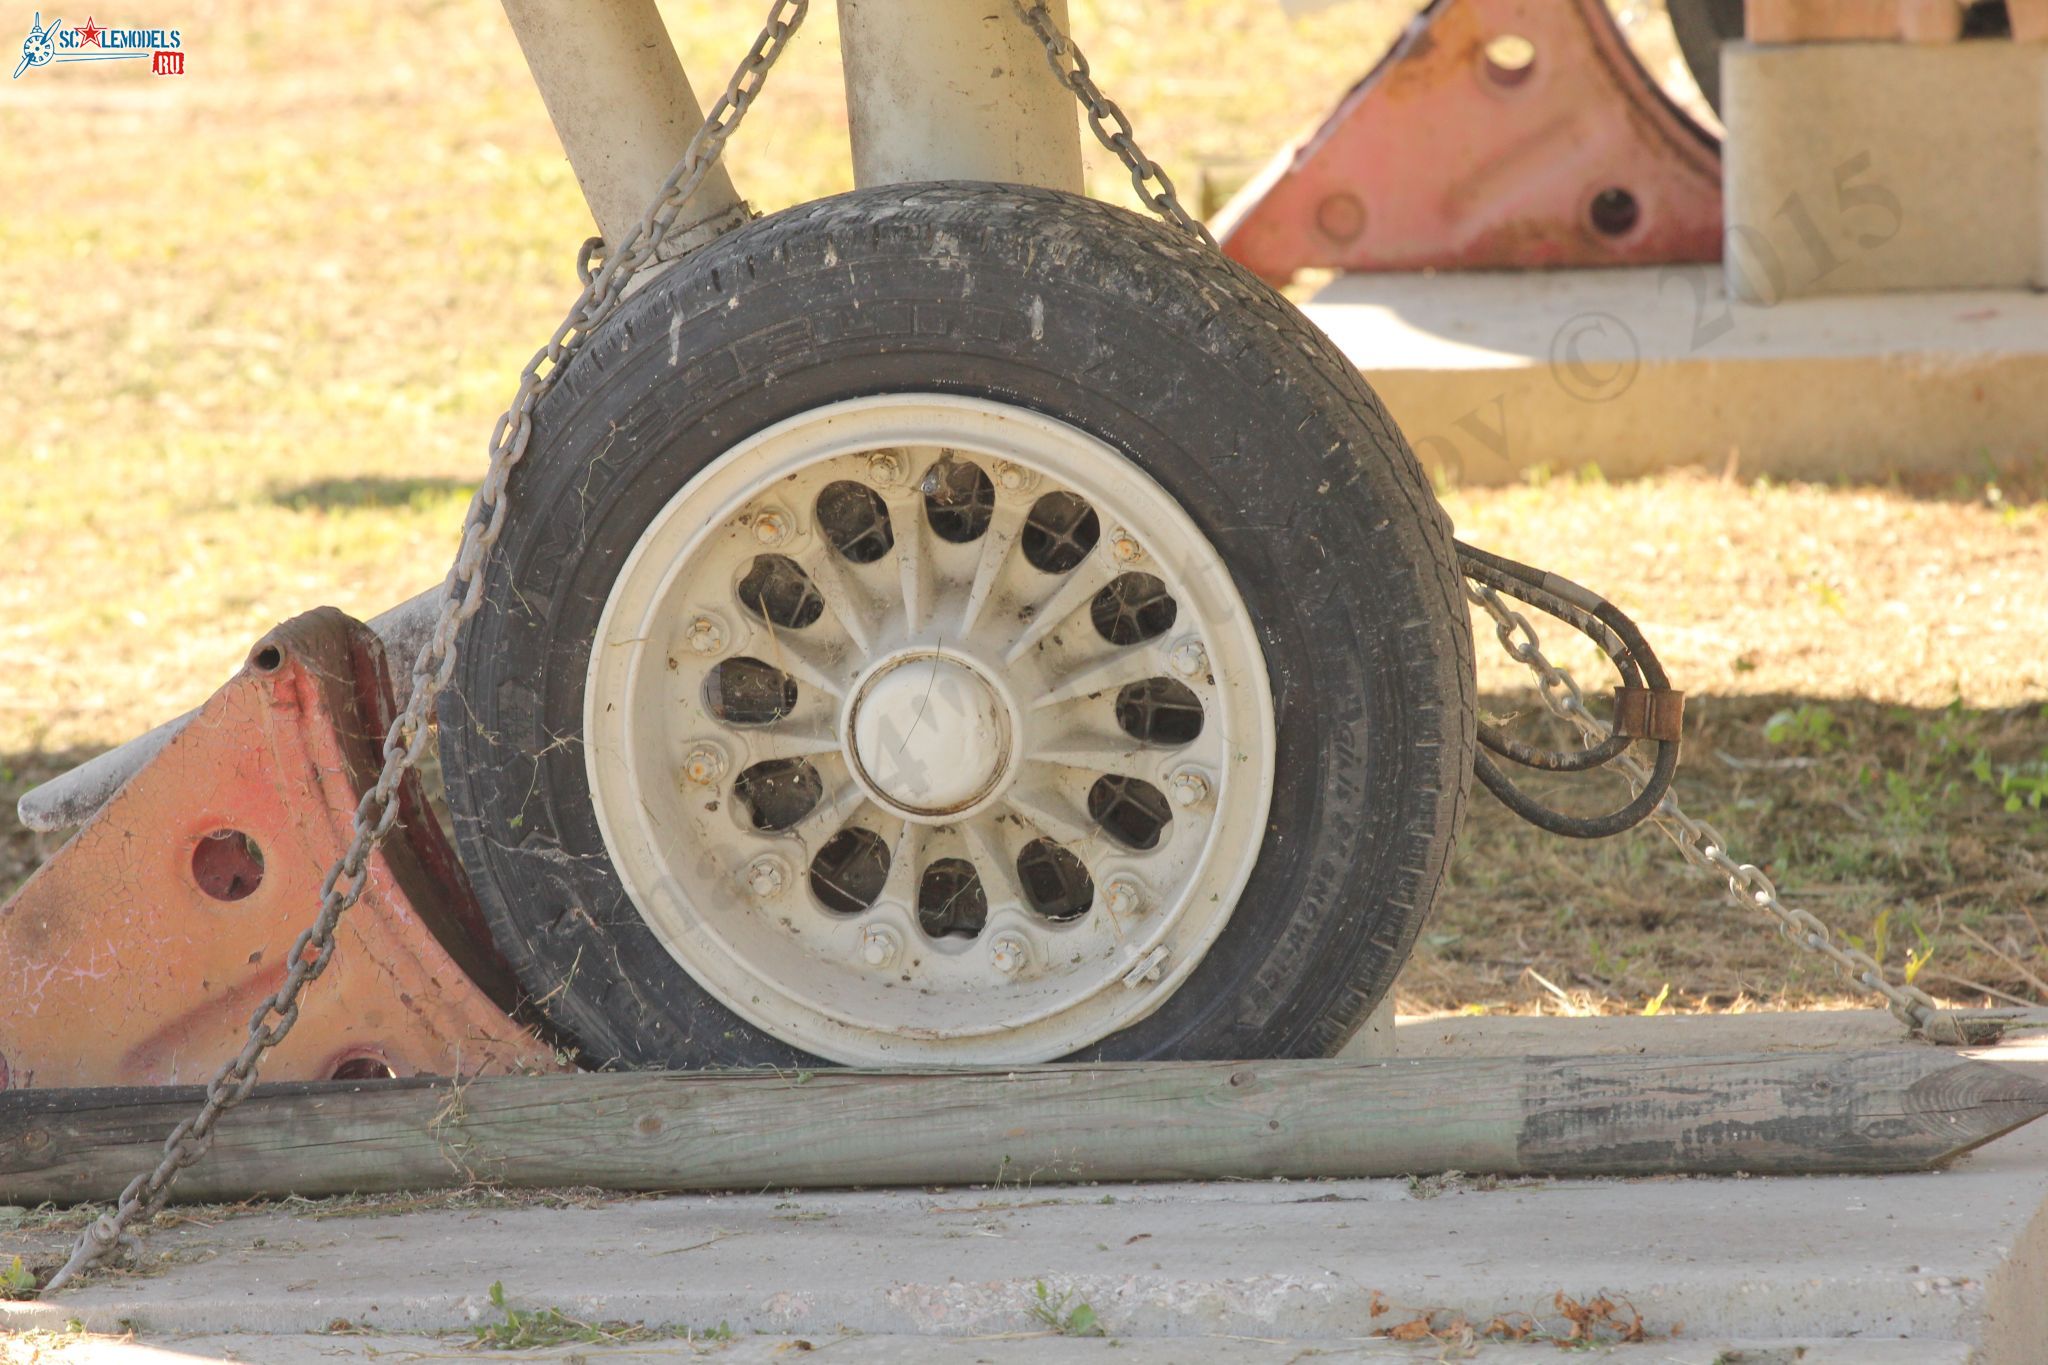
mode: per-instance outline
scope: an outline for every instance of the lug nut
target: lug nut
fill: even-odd
[[[767,508],[757,513],[753,520],[753,530],[756,541],[764,547],[778,545],[788,538],[791,528],[791,519],[787,513],[778,508]]]
[[[996,483],[1006,491],[1015,492],[1027,491],[1037,483],[1037,476],[1035,472],[1008,462],[999,462],[996,467]]]
[[[694,618],[686,633],[688,641],[694,652],[707,655],[717,653],[724,649],[727,639],[725,628],[715,617],[705,615]]]
[[[1169,782],[1169,792],[1174,803],[1185,809],[1197,806],[1207,800],[1210,792],[1209,782],[1203,775],[1192,770],[1183,770],[1172,776]]]
[[[892,452],[877,452],[870,456],[868,462],[868,475],[871,482],[881,486],[892,486],[902,478],[902,464]]]
[[[886,967],[896,958],[899,947],[896,935],[886,927],[872,926],[864,930],[861,940],[862,959],[871,967]]]
[[[745,877],[747,886],[756,897],[765,899],[780,894],[787,882],[787,873],[780,859],[770,856],[763,856],[753,861],[746,870]]]
[[[1169,661],[1177,673],[1188,678],[1198,678],[1208,673],[1208,661],[1204,647],[1199,640],[1189,639],[1175,645],[1169,655]]]
[[[1125,916],[1137,913],[1142,905],[1142,895],[1136,883],[1129,878],[1120,876],[1111,879],[1104,887],[1105,907],[1115,916]]]
[[[713,785],[722,777],[727,768],[727,756],[717,744],[706,742],[693,746],[685,757],[682,770],[685,780],[695,785]]]
[[[1145,552],[1139,541],[1128,531],[1120,527],[1113,531],[1110,540],[1110,546],[1113,557],[1119,562],[1127,564],[1136,562],[1143,557]]]
[[[1005,934],[997,937],[991,944],[990,959],[993,966],[1004,975],[1014,975],[1027,963],[1029,954],[1028,946],[1021,937],[1013,934]]]

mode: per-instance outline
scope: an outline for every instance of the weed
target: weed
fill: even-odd
[[[1069,1308],[1072,1291],[1055,1299],[1041,1279],[1035,1283],[1035,1302],[1029,1306],[1033,1316],[1056,1334],[1071,1337],[1101,1337],[1105,1334],[1091,1305],[1083,1301]]]
[[[491,1304],[505,1314],[503,1322],[480,1325],[473,1329],[477,1347],[492,1350],[516,1350],[572,1344],[615,1345],[668,1340],[715,1343],[730,1342],[735,1334],[728,1323],[721,1321],[716,1328],[697,1329],[675,1324],[652,1326],[640,1323],[583,1321],[552,1307],[525,1311],[509,1306],[502,1282],[494,1282],[487,1293]]]
[[[21,1257],[17,1254],[5,1265],[0,1267],[0,1299],[17,1300],[34,1298],[39,1290],[36,1276],[26,1268]]]
[[[2048,798],[2048,749],[2044,749],[2040,758],[2017,764],[2005,764],[1994,767],[1987,751],[1980,748],[1975,752],[1968,769],[1979,782],[1991,788],[2002,801],[2005,812],[2018,813],[2022,808],[2039,812]]]
[[[1776,712],[1765,722],[1764,733],[1767,742],[1775,746],[1794,748],[1825,755],[1842,747],[1848,739],[1831,708],[1816,704],[1802,704],[1797,707]]]

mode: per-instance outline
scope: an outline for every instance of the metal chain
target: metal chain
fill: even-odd
[[[1650,817],[1676,845],[1688,863],[1707,873],[1725,876],[1730,899],[1739,907],[1766,911],[1790,941],[1829,960],[1845,981],[1884,996],[1894,1014],[1913,1031],[1939,1043],[1966,1042],[1963,1019],[1915,986],[1888,981],[1880,964],[1863,951],[1836,943],[1827,926],[1806,910],[1785,905],[1771,879],[1754,865],[1738,862],[1728,853],[1725,839],[1709,823],[1689,817],[1668,793]],[[1084,106],[1096,136],[1128,166],[1140,198],[1159,216],[1215,248],[1214,236],[1183,208],[1166,173],[1137,147],[1129,120],[1092,80],[1086,59],[1041,0],[1012,0],[1014,7],[1038,37],[1058,78]],[[1577,728],[1590,746],[1610,737],[1610,727],[1587,712],[1581,687],[1570,673],[1544,657],[1534,628],[1491,587],[1467,583],[1467,594],[1493,618],[1499,639],[1509,655],[1533,670],[1545,707]],[[1650,771],[1634,754],[1624,753],[1613,762],[1640,793]]]
[[[582,290],[562,322],[523,368],[514,398],[493,428],[488,468],[467,512],[460,548],[443,584],[444,600],[432,635],[413,663],[411,697],[385,733],[381,774],[356,809],[350,846],[323,878],[318,917],[296,940],[283,984],[251,1016],[244,1045],[213,1077],[200,1110],[171,1130],[158,1165],[129,1182],[115,1205],[82,1233],[69,1260],[43,1290],[53,1293],[118,1245],[135,1241],[129,1229],[161,1209],[178,1174],[205,1155],[219,1121],[254,1088],[263,1058],[297,1023],[302,990],[324,972],[334,954],[337,923],[359,899],[369,878],[371,859],[399,818],[398,790],[427,745],[432,704],[454,674],[457,630],[481,607],[485,561],[509,517],[508,479],[531,442],[533,410],[561,376],[568,360],[617,309],[632,275],[652,258],[675,218],[717,163],[725,143],[759,95],[767,76],[808,13],[809,0],[774,0],[762,30],[645,215],[618,243],[600,245],[587,241],[577,255]]]
[[[1016,11],[1041,42],[1055,76],[1080,102],[1100,143],[1116,154],[1130,173],[1132,184],[1141,201],[1156,214],[1214,248],[1218,245],[1206,226],[1183,207],[1169,174],[1138,147],[1131,123],[1118,105],[1104,95],[1091,76],[1087,59],[1041,0],[1011,0]]]
[[[1961,1043],[1968,1040],[1961,1018],[1914,985],[1889,981],[1880,963],[1859,948],[1838,944],[1825,924],[1805,909],[1786,905],[1773,881],[1757,867],[1731,857],[1725,838],[1711,824],[1688,815],[1668,793],[1650,816],[1694,868],[1725,877],[1729,899],[1738,907],[1765,911],[1788,940],[1828,960],[1844,981],[1884,996],[1893,1014],[1915,1032],[1936,1042]],[[1489,586],[1467,584],[1467,596],[1494,620],[1496,637],[1509,655],[1536,674],[1539,694],[1548,711],[1575,727],[1588,745],[1598,745],[1611,735],[1610,727],[1587,711],[1580,686],[1569,672],[1547,660],[1532,624]],[[1650,770],[1632,753],[1623,753],[1612,764],[1640,792]]]

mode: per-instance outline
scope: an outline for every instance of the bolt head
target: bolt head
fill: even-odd
[[[685,780],[695,785],[712,786],[725,774],[728,762],[727,756],[721,747],[713,743],[705,742],[693,746],[684,758],[683,773]]]
[[[903,475],[903,466],[897,456],[889,452],[877,452],[869,456],[868,465],[868,475],[871,482],[881,486],[891,486],[899,482]]]
[[[1195,807],[1206,801],[1210,793],[1209,781],[1201,774],[1191,770],[1184,770],[1173,775],[1169,782],[1169,794],[1174,803],[1184,809]]]
[[[1024,967],[1029,957],[1028,946],[1021,937],[1011,934],[999,935],[991,944],[990,953],[991,964],[1004,975],[1013,975]]]
[[[706,655],[718,653],[725,647],[727,640],[725,628],[716,618],[707,615],[694,618],[685,634],[693,651]]]
[[[996,483],[1006,491],[1019,492],[1027,491],[1037,483],[1036,472],[1008,462],[999,462],[996,467]]]
[[[1180,642],[1170,651],[1169,661],[1175,671],[1184,677],[1195,678],[1205,675],[1208,671],[1208,661],[1203,644],[1198,640],[1191,639]]]
[[[755,896],[766,899],[780,893],[787,882],[787,874],[781,860],[769,855],[754,860],[748,867],[745,874],[747,887]]]
[[[861,941],[861,958],[871,967],[887,967],[897,955],[899,946],[895,935],[885,927],[872,926],[864,930]]]
[[[763,546],[772,546],[780,544],[788,538],[791,530],[791,517],[779,508],[768,508],[757,513],[753,520],[753,531],[756,542]]]
[[[1117,562],[1126,564],[1134,563],[1143,558],[1145,553],[1141,544],[1128,530],[1118,527],[1112,533],[1110,539],[1111,553]]]
[[[1142,895],[1136,883],[1128,877],[1116,877],[1109,880],[1103,889],[1106,908],[1114,915],[1123,916],[1137,913],[1142,905]]]

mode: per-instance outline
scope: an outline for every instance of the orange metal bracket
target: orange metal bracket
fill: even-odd
[[[375,781],[392,703],[382,648],[365,626],[325,607],[284,623],[257,643],[243,669],[0,910],[0,1088],[148,1085],[202,1082],[242,1044],[250,1015],[280,983],[293,943],[317,909],[320,878],[347,844],[359,796]],[[551,1050],[505,1012],[514,993],[451,851],[425,811],[417,780],[406,779],[401,824],[373,861],[367,890],[340,926],[337,950],[322,978],[308,986],[299,1023],[267,1059],[262,1075],[273,1080],[560,1069]]]
[[[1304,267],[1366,271],[1597,266],[1719,260],[1723,249],[1719,143],[1669,100],[1638,64],[1602,0],[1436,0],[1310,138],[1282,152],[1222,213],[1215,227],[1226,252],[1262,276],[1283,281]]]

